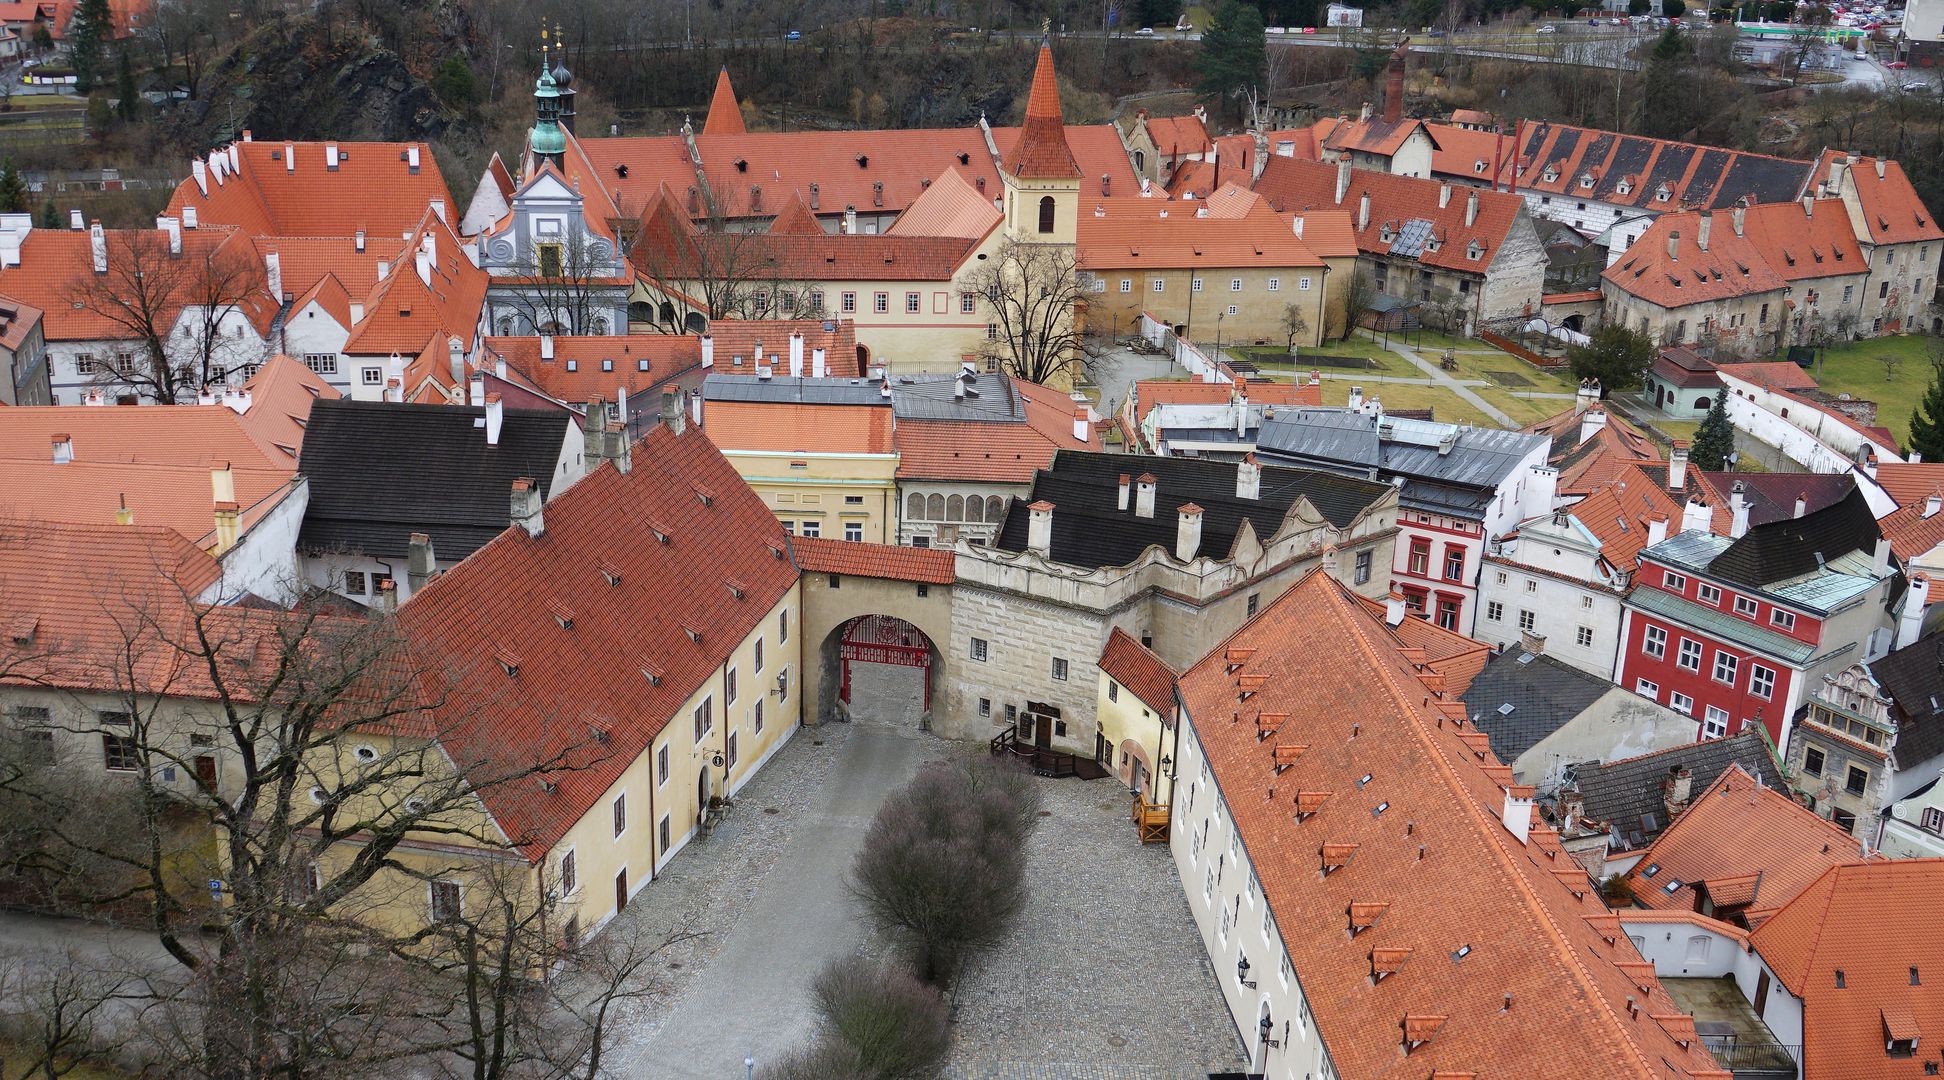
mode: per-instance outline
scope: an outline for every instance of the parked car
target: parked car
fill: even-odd
[[[1557,33],[1557,27],[1551,24],[1547,24],[1537,28],[1536,33],[1541,34],[1552,34]]]
[[[793,42],[802,40],[802,31],[792,30],[785,35],[785,40]]]
[[[1142,27],[1135,32],[1135,36],[1154,36],[1155,32],[1152,27]]]

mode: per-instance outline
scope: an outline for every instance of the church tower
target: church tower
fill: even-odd
[[[535,84],[536,120],[530,130],[527,142],[528,157],[527,172],[529,177],[545,163],[551,163],[557,168],[563,168],[566,138],[561,123],[562,94],[549,67],[549,58],[543,29],[543,44],[540,75]]]
[[[1005,227],[1008,238],[1023,243],[1074,244],[1082,176],[1066,138],[1050,42],[1042,39],[1022,126],[1011,148],[1001,156],[999,169],[1005,191]]]
[[[568,134],[575,134],[575,100],[577,93],[573,86],[573,75],[565,63],[565,52],[564,34],[559,24],[555,26],[555,39],[557,50],[557,58],[551,74],[559,95],[560,107],[558,111],[558,121]]]

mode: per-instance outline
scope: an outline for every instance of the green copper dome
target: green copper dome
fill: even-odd
[[[528,141],[530,151],[537,156],[556,156],[564,154],[566,143],[565,134],[558,121],[560,92],[554,78],[543,63],[541,73],[535,84],[535,91],[537,119],[530,131]]]

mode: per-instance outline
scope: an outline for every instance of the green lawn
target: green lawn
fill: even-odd
[[[1855,342],[1824,350],[1820,363],[1809,370],[1825,393],[1849,395],[1878,402],[1878,422],[1903,441],[1908,439],[1910,415],[1928,387],[1933,374],[1929,356],[1930,339],[1916,334]],[[1893,370],[1887,375],[1883,357],[1894,358]]]
[[[1434,417],[1439,422],[1464,423],[1487,427],[1499,427],[1495,420],[1479,413],[1474,406],[1444,388],[1423,384],[1386,382],[1364,383],[1365,395],[1378,397],[1387,409],[1432,409]],[[1351,381],[1340,380],[1325,380],[1322,399],[1326,405],[1340,406],[1346,404]],[[1503,402],[1493,401],[1500,408],[1516,418],[1522,414]]]

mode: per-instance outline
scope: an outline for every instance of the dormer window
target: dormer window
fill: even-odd
[[[1433,234],[1426,238],[1426,249],[1434,253],[1440,251],[1442,244],[1442,239]]]
[[[1547,165],[1543,171],[1542,176],[1543,181],[1549,183],[1555,182],[1558,179],[1559,173],[1552,165]]]
[[[1622,196],[1627,196],[1631,194],[1632,188],[1630,181],[1623,179],[1616,186],[1616,193]]]
[[[1673,192],[1668,185],[1663,183],[1656,190],[1655,197],[1656,201],[1664,202],[1670,200]]]
[[[1482,256],[1484,252],[1484,245],[1479,241],[1475,239],[1468,244],[1467,251],[1467,256],[1468,260],[1475,261],[1479,260]]]
[[[1580,179],[1580,185],[1582,189],[1589,190],[1593,188],[1595,183],[1595,177],[1590,173],[1585,173]]]
[[[1394,241],[1396,235],[1396,231],[1391,224],[1387,223],[1380,228],[1380,240],[1385,243],[1390,243]]]
[[[1474,172],[1478,174],[1482,174],[1486,171],[1487,163],[1482,159],[1477,159],[1474,164]]]

